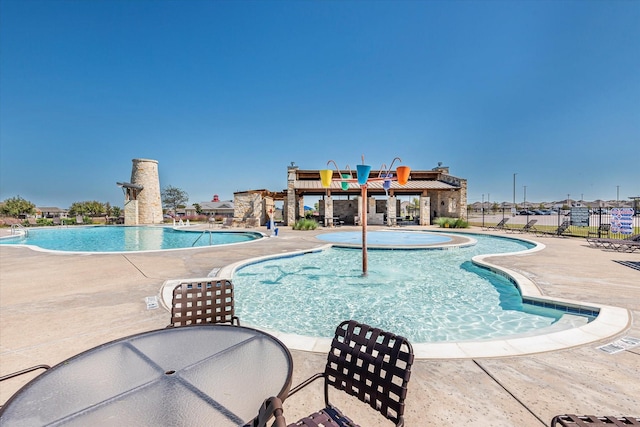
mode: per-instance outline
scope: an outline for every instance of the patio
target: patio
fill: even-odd
[[[146,310],[145,297],[157,295],[164,280],[206,276],[210,271],[245,258],[318,247],[326,244],[313,236],[324,231],[294,231],[280,227],[280,236],[246,245],[162,253],[98,255],[66,255],[0,246],[0,364],[3,374],[41,363],[52,365],[94,346],[128,335],[165,327],[169,321],[169,313],[165,309]],[[640,347],[611,354],[595,348],[625,336],[640,338],[640,327],[635,320],[623,334],[597,343],[547,353],[503,358],[415,360],[409,387],[405,417],[407,426],[434,425],[444,426],[464,424],[500,426],[547,426],[555,414],[565,413],[640,416],[640,382],[634,379],[640,371]],[[534,237],[547,246],[545,250],[526,255],[489,258],[492,263],[509,268],[529,278],[547,295],[626,308],[637,318],[640,314],[640,272],[617,261],[640,261],[639,254],[611,252],[589,247],[585,240],[573,238]],[[283,403],[287,420],[295,420],[322,406],[320,383],[305,389]],[[327,355],[293,350],[293,386],[323,368]],[[354,402],[340,403],[341,409],[364,426],[390,426],[375,413]],[[0,402],[4,402],[31,377],[26,375],[3,383],[0,389]],[[467,231],[481,232],[478,227]]]

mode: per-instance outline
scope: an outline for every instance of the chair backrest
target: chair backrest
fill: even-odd
[[[640,418],[634,417],[595,416],[591,415],[581,415],[567,414],[565,415],[558,415],[553,418],[550,425],[552,427],[556,427],[559,425],[565,427],[569,427],[576,426],[574,427],[607,426],[615,426],[640,425]]]
[[[351,395],[366,403],[397,424],[403,419],[408,382],[410,378],[412,364],[414,359],[413,348],[406,338],[351,320],[343,322],[337,327],[328,357],[324,373],[325,379],[325,404],[330,405],[328,397],[328,384]]]
[[[224,279],[219,280],[188,282],[183,282],[174,289],[173,294],[170,326],[184,326],[205,323],[240,323],[234,312],[234,304],[233,285],[231,281]]]
[[[568,220],[564,220],[558,228],[557,230],[557,234],[561,234],[568,229],[570,225],[570,221]]]
[[[530,220],[524,227],[524,229],[528,229],[534,226],[537,222],[537,220],[533,219],[534,220]]]

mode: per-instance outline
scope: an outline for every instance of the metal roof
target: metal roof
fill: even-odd
[[[461,188],[441,181],[429,180],[410,180],[404,186],[395,181],[391,181],[391,189],[409,191],[413,190],[417,191],[421,191],[425,189],[430,190],[453,190]],[[322,185],[320,180],[303,180],[294,182],[294,188],[302,190],[314,190],[323,191],[326,189]],[[367,188],[370,190],[377,190],[384,191],[382,181],[376,181],[367,183]],[[337,181],[333,181],[329,189],[341,191],[341,182]],[[360,186],[356,183],[348,183],[349,187],[348,191],[360,191]]]

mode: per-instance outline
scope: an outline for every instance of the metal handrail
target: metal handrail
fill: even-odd
[[[205,233],[209,233],[209,245],[212,245],[212,232],[210,231],[205,230],[200,234],[192,244],[192,248]]]
[[[13,235],[18,233],[18,229],[20,229],[20,232],[24,234],[26,236],[28,236],[28,229],[21,224],[20,223],[16,223],[11,225],[11,234]]]

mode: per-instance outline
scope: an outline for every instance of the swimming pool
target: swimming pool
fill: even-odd
[[[393,331],[408,338],[414,343],[495,339],[500,337],[529,334],[552,325],[565,315],[565,311],[524,303],[518,288],[507,278],[472,263],[471,258],[477,255],[516,252],[531,249],[534,245],[524,241],[487,236],[473,235],[476,245],[445,250],[393,250],[375,249],[369,251],[369,275],[363,276],[360,269],[361,251],[356,249],[336,248],[251,263],[238,268],[233,276],[236,298],[236,312],[244,322],[284,333],[313,337],[331,337],[337,324],[346,319],[354,319]]]
[[[42,228],[29,229],[27,234],[0,239],[0,244],[13,245],[24,245],[35,246],[47,250],[77,252],[122,252],[168,250],[201,247],[247,242],[262,238],[264,235],[258,232],[236,231],[198,231],[178,229],[167,227],[133,226],[99,226],[81,227],[68,227]]]

